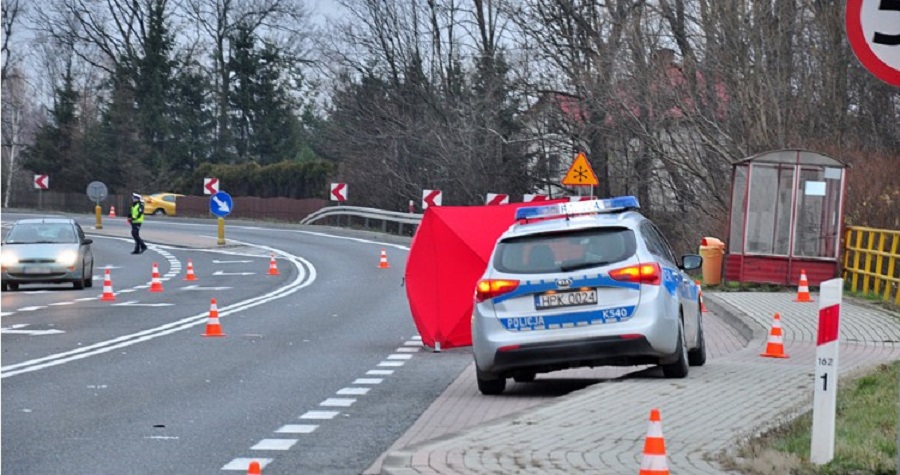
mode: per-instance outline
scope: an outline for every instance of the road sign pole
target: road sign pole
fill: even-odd
[[[226,245],[225,234],[225,222],[223,217],[219,217],[217,220],[218,228],[218,234],[217,245]]]
[[[838,372],[838,358],[840,327],[840,308],[842,299],[843,279],[838,278],[823,282],[820,287],[820,297],[815,368],[813,414],[810,459],[813,464],[822,465],[831,461],[834,456],[835,421]]]

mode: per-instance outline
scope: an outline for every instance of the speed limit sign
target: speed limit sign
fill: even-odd
[[[855,54],[864,67],[881,80],[891,85],[900,87],[900,0],[847,0],[845,19],[848,40]]]

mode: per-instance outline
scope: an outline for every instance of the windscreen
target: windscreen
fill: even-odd
[[[19,223],[12,228],[6,238],[6,242],[12,244],[45,243],[78,243],[74,230],[70,224],[62,223]]]
[[[507,239],[498,243],[493,265],[500,272],[518,274],[564,272],[608,265],[625,260],[634,255],[636,250],[635,237],[633,231],[627,228],[595,228],[573,232],[531,235]]]

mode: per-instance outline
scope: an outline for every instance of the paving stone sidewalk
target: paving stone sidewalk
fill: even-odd
[[[405,436],[409,444],[397,444],[383,458],[380,474],[569,474],[573,473],[634,474],[639,469],[650,409],[660,408],[670,470],[674,473],[709,474],[729,473],[716,461],[719,454],[734,448],[739,442],[810,408],[813,391],[817,303],[795,303],[793,293],[723,292],[704,292],[711,314],[705,314],[707,330],[718,318],[743,338],[739,346],[717,352],[704,367],[692,368],[687,380],[664,379],[656,367],[639,370],[621,378],[610,378],[546,403],[522,409],[489,422],[477,423],[425,440]],[[845,299],[842,305],[840,364],[841,375],[900,358],[900,315]],[[444,395],[433,404],[457,411],[446,415],[429,409],[410,430],[422,434],[452,418],[466,419],[482,405],[491,405],[497,399],[469,394],[465,407],[450,407]],[[760,357],[775,311],[781,314],[787,360]],[[456,384],[472,386],[473,377],[464,372],[448,390],[460,391]],[[706,334],[712,346],[729,331],[718,329]]]

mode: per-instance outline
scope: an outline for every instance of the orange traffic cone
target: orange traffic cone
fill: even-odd
[[[783,337],[781,323],[779,314],[775,313],[773,323],[769,333],[765,352],[760,354],[760,356],[778,358],[788,358],[788,355],[784,351]]]
[[[197,280],[195,276],[191,258],[188,261],[186,275],[184,279],[184,280],[189,281],[193,281]]]
[[[810,293],[808,285],[808,280],[804,269],[801,269],[801,273],[798,288],[798,293],[797,298],[793,301],[798,302],[813,302],[814,300],[810,298]]]
[[[150,292],[162,292],[163,288],[160,279],[159,281],[159,276],[158,265],[154,261],[152,269],[152,279],[150,288]]]
[[[111,218],[115,218],[116,216],[115,210],[115,206],[111,206],[110,209],[108,217]]]
[[[114,301],[115,297],[113,291],[111,281],[110,269],[106,269],[105,274],[103,288],[103,292],[100,301]]]
[[[261,471],[260,464],[257,460],[252,460],[249,465],[247,475],[261,475]]]
[[[695,282],[698,287],[699,294],[700,308],[701,312],[708,312],[708,310],[705,304],[702,293],[701,281],[700,280],[696,280]]]
[[[274,254],[271,255],[270,263],[268,271],[268,275],[279,275],[279,271],[278,271]]]
[[[222,331],[219,321],[218,314],[217,303],[215,298],[212,298],[211,301],[208,320],[206,327],[205,332],[202,336],[207,337],[221,337],[226,335]]]
[[[379,268],[389,268],[389,265],[387,261],[386,251],[382,248],[380,256]]]
[[[650,420],[645,442],[639,475],[669,475],[669,470],[667,464],[665,445],[661,424],[661,420],[659,410],[655,408],[651,410]]]

